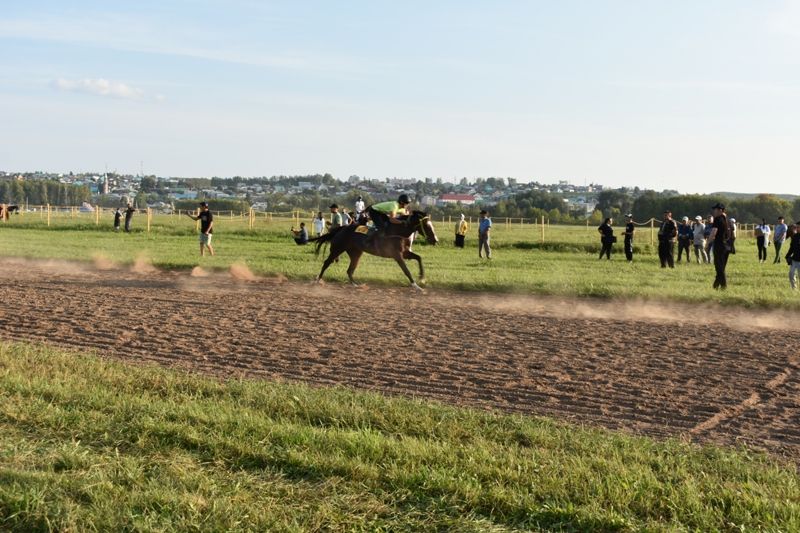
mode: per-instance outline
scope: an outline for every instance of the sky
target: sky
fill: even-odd
[[[104,171],[188,177],[297,175],[329,172],[336,177],[411,178],[513,177],[521,181],[588,183],[699,193],[722,191],[796,194],[800,164],[800,1],[774,0],[541,0],[316,1],[200,0],[74,1],[0,0],[0,171]]]

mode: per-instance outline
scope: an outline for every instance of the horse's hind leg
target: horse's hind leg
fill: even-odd
[[[320,282],[324,273],[327,269],[338,257],[344,251],[335,246],[331,246],[331,251],[330,253],[324,262],[320,271],[316,279],[316,282]]]
[[[352,285],[358,286],[358,283],[354,279],[353,275],[358,265],[361,256],[363,252],[359,250],[347,250],[350,259],[350,263],[347,272],[348,277]]]
[[[419,268],[419,277],[420,283],[423,283],[425,278],[423,264],[420,256],[410,250],[406,250],[403,254],[403,259],[414,259],[418,262]]]

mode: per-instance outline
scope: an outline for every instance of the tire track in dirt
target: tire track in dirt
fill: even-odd
[[[352,288],[332,285],[318,286],[212,273],[192,278],[188,273],[89,267],[67,263],[0,259],[0,283],[7,306],[0,311],[0,333],[3,339],[41,341],[138,363],[153,363],[220,376],[246,376],[327,386],[334,384],[477,407],[532,414],[659,437],[685,436],[700,442],[745,443],[800,461],[800,378],[793,331],[783,334],[749,327],[772,321],[772,313],[749,317],[741,310],[735,326],[716,324],[714,337],[682,327],[686,309],[661,303],[588,301],[502,295],[477,295],[430,291],[418,297],[405,289]],[[389,301],[398,302],[398,309],[382,308]]]

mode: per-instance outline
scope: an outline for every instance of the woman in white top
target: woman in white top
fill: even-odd
[[[756,237],[758,252],[759,263],[766,263],[767,257],[767,248],[770,241],[769,237],[771,232],[770,228],[763,217],[762,219],[762,223],[754,228],[754,233]]]

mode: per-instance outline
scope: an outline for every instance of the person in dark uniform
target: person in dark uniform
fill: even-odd
[[[124,232],[131,232],[130,224],[131,224],[132,217],[136,211],[133,206],[129,203],[125,211],[125,221]]]
[[[633,238],[635,227],[633,220],[633,215],[629,213],[625,215],[626,221],[625,231],[624,238],[624,250],[626,258],[631,263],[633,259]]]
[[[716,275],[713,285],[713,289],[726,289],[727,283],[725,271],[729,255],[731,250],[730,235],[730,230],[724,204],[718,203],[712,207],[713,217],[713,226],[709,238],[713,243],[713,257]]]
[[[599,259],[602,259],[604,254],[610,260],[612,246],[616,239],[613,235],[613,230],[612,225],[613,221],[612,218],[606,218],[603,224],[598,227],[598,231],[601,235],[601,249]]]
[[[670,268],[674,268],[674,245],[677,234],[677,226],[672,217],[672,212],[668,210],[664,212],[664,217],[658,233],[659,245],[659,257],[662,268],[666,268],[667,264]]]

